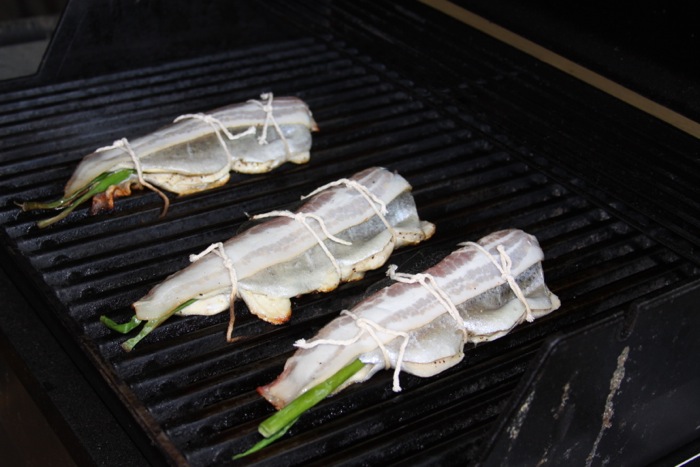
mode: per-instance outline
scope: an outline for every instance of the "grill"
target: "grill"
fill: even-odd
[[[57,416],[67,403],[49,394],[55,426],[69,426],[62,440],[92,462],[100,462],[99,449],[132,463],[211,465],[225,463],[257,441],[256,426],[274,410],[254,391],[277,376],[297,339],[306,338],[383,281],[381,269],[332,293],[295,298],[291,323],[277,327],[254,319],[239,301],[236,334],[246,337],[234,344],[225,343],[226,315],[170,319],[127,355],[118,347],[124,338],[105,329],[97,319],[102,313],[124,321],[130,314],[129,305],[162,279],[189,264],[188,255],[233,236],[250,214],[283,208],[321,185],[373,165],[395,169],[412,184],[420,216],[438,225],[436,236],[425,244],[397,251],[389,261],[404,270],[425,268],[463,240],[474,240],[496,229],[517,227],[537,236],[544,250],[547,284],[562,299],[563,308],[498,340],[470,348],[461,364],[431,379],[402,375],[403,393],[393,394],[388,371],[323,402],[298,422],[282,440],[245,461],[271,465],[307,463],[312,465],[393,463],[448,464],[573,460],[625,459],[634,464],[655,461],[697,441],[698,409],[675,407],[696,397],[700,376],[688,356],[700,350],[688,330],[697,330],[699,218],[697,140],[444,16],[419,3],[396,6],[388,2],[297,4],[276,1],[253,7],[242,2],[241,9],[264,24],[263,40],[240,40],[235,47],[146,64],[118,65],[84,77],[76,69],[61,69],[56,83],[41,75],[30,81],[9,83],[0,97],[2,259],[6,285],[22,292],[13,309],[31,309],[42,321],[30,331],[18,330],[6,314],[3,325],[10,341],[38,342],[48,330],[87,381],[73,396],[89,401],[96,393],[107,408],[104,433],[127,446],[125,453],[99,434],[84,432],[97,422],[95,413]],[[271,90],[277,95],[298,95],[308,103],[321,130],[315,137],[309,165],[286,165],[265,175],[234,175],[225,187],[173,200],[168,216],[160,220],[161,200],[153,192],[140,192],[117,202],[113,212],[92,217],[81,207],[66,220],[42,231],[32,225],[46,213],[20,213],[13,201],[55,197],[83,155],[122,136],[137,136],[160,127],[178,116],[248,99]],[[657,438],[655,449],[640,447],[626,438],[647,439],[665,430],[667,422],[680,430],[678,436]],[[650,414],[660,421],[644,431],[634,425]],[[648,377],[651,368],[665,373],[663,381]]]

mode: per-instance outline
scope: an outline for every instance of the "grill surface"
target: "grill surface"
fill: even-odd
[[[325,401],[300,420],[287,437],[251,459],[267,464],[398,463],[421,453],[421,462],[473,461],[545,338],[621,313],[633,302],[686,284],[698,277],[696,258],[685,247],[698,241],[691,228],[697,221],[690,180],[697,180],[697,162],[686,155],[694,142],[662,126],[659,131],[674,137],[659,143],[640,133],[655,123],[591,91],[469,31],[459,31],[469,42],[444,47],[431,58],[425,53],[433,44],[416,47],[398,30],[408,25],[435,33],[429,37],[438,44],[449,33],[402,10],[396,22],[384,24],[383,19],[396,14],[392,6],[362,5],[364,11],[407,51],[400,64],[387,53],[387,44],[370,52],[361,45],[376,32],[346,20],[358,14],[350,5],[333,9],[345,28],[332,35],[322,26],[289,40],[85,79],[0,94],[1,181],[0,222],[7,247],[4,257],[49,322],[58,322],[69,346],[78,350],[122,405],[116,409],[139,423],[141,444],[155,444],[164,463],[222,464],[257,440],[256,427],[273,410],[254,391],[277,376],[297,339],[307,338],[384,277],[381,270],[331,293],[294,299],[291,323],[277,327],[258,321],[240,303],[235,334],[246,337],[233,345],[225,343],[226,315],[171,319],[127,355],[118,346],[124,337],[108,331],[97,320],[102,313],[123,321],[130,313],[129,305],[159,281],[188,264],[188,255],[234,235],[248,215],[284,207],[322,184],[375,165],[398,171],[412,184],[420,217],[437,224],[437,234],[429,243],[399,251],[389,260],[403,268],[424,268],[461,241],[472,240],[499,228],[516,227],[538,236],[545,253],[545,273],[549,287],[562,298],[563,308],[494,342],[470,348],[462,364],[426,381],[402,373],[402,394],[392,394],[388,371]],[[19,213],[12,201],[56,197],[81,156],[122,136],[137,136],[168,123],[176,116],[253,98],[268,90],[305,99],[322,130],[315,136],[311,162],[304,166],[286,165],[267,175],[234,175],[226,187],[174,200],[166,218],[158,219],[162,201],[151,191],[117,201],[115,211],[91,218],[84,207],[56,226],[40,231],[32,225],[47,213]],[[659,176],[679,180],[672,191],[655,182],[648,191],[651,207],[633,199],[634,188],[650,177],[639,169],[620,182],[618,172],[628,173],[633,156],[662,152],[676,156],[679,166],[665,167]],[[605,136],[626,147],[621,155],[614,147],[593,158],[602,143],[581,136],[611,125],[612,118],[590,110],[599,102],[633,119],[614,124]],[[662,214],[656,209],[668,199],[679,200],[690,208]],[[302,25],[316,14],[300,8],[295,20]],[[408,54],[420,55],[417,68],[407,68]],[[357,49],[337,36],[357,37]],[[542,143],[548,132],[556,133],[548,145]],[[285,15],[286,2],[275,11]],[[568,121],[551,124],[564,114]]]

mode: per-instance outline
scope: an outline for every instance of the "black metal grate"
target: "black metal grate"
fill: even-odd
[[[390,374],[381,374],[322,403],[292,429],[290,435],[251,459],[272,465],[346,463],[472,461],[544,337],[620,311],[636,299],[687,283],[698,274],[695,266],[614,214],[620,210],[597,205],[510,149],[462,107],[447,110],[439,97],[338,40],[309,37],[164,65],[0,95],[0,184],[0,222],[14,264],[30,287],[36,288],[48,314],[62,323],[77,346],[123,402],[121,409],[137,420],[149,441],[158,445],[167,463],[222,464],[257,440],[256,427],[273,409],[255,393],[255,388],[272,380],[280,371],[296,339],[309,336],[384,276],[381,270],[329,294],[294,299],[291,323],[277,328],[255,319],[239,304],[236,334],[247,337],[234,345],[225,343],[226,315],[171,319],[127,355],[117,346],[124,338],[107,331],[97,320],[102,313],[125,320],[130,304],[165,277],[188,264],[188,255],[235,234],[248,213],[266,212],[292,202],[322,184],[377,164],[400,172],[412,185],[421,217],[438,225],[437,235],[429,243],[397,252],[389,261],[407,265],[425,264],[460,241],[473,240],[497,228],[518,227],[538,236],[546,255],[545,272],[550,288],[561,297],[563,307],[556,313],[519,328],[502,339],[470,349],[462,364],[428,380],[402,374],[402,394],[391,393]],[[148,191],[118,201],[113,212],[90,218],[85,207],[54,227],[39,231],[33,225],[43,214],[20,214],[12,201],[56,196],[81,156],[121,136],[136,136],[165,124],[177,115],[252,98],[265,90],[306,99],[321,129],[315,138],[309,165],[285,166],[267,175],[234,175],[226,187],[174,200],[167,218],[158,220],[161,200]],[[485,80],[515,72],[506,61],[471,70]]]

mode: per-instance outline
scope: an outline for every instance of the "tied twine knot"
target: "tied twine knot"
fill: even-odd
[[[500,264],[485,248],[479,244],[474,242],[461,243],[460,246],[473,246],[488,257],[491,262],[497,269],[500,273],[502,278],[506,281],[515,295],[523,304],[525,308],[525,319],[529,322],[535,321],[532,310],[522,290],[516,281],[511,271],[512,265],[512,260],[503,246],[499,244],[496,249],[499,254]]]
[[[247,102],[259,106],[265,114],[265,118],[260,136],[258,138],[258,142],[260,145],[264,145],[268,144],[267,135],[270,124],[274,127],[283,143],[285,147],[285,150],[288,156],[291,155],[291,150],[289,144],[273,114],[274,109],[273,106],[273,101],[274,97],[272,92],[260,94],[260,99],[267,102],[263,102],[256,100],[248,100]]]
[[[213,253],[221,258],[224,266],[228,271],[231,284],[231,292],[229,300],[229,321],[227,329],[226,338],[229,343],[235,341],[232,336],[235,320],[234,306],[237,293],[237,275],[232,261],[226,252],[226,251],[222,242],[218,242],[212,244],[199,254],[192,254],[189,258],[191,263],[194,263],[207,255]]]
[[[466,338],[467,334],[466,327],[466,323],[459,313],[457,307],[449,296],[438,284],[434,276],[426,273],[412,274],[397,272],[397,265],[390,265],[387,270],[387,276],[396,281],[409,284],[413,284],[417,283],[423,287],[436,298],[436,299],[446,310],[459,326]]]
[[[391,358],[387,348],[377,334],[376,330],[395,337],[402,337],[403,341],[399,349],[396,365],[393,375],[393,381],[392,390],[399,393],[402,389],[399,381],[399,377],[410,335],[402,331],[395,331],[382,326],[374,321],[359,317],[348,310],[343,310],[341,314],[346,315],[352,318],[359,329],[358,333],[352,338],[345,340],[323,339],[318,339],[311,341],[307,341],[303,339],[296,341],[294,345],[299,348],[306,349],[313,348],[319,345],[331,345],[344,346],[351,345],[358,341],[361,337],[367,334],[376,342],[382,353],[384,360],[384,364],[387,369],[391,366]]]
[[[140,161],[138,156],[131,146],[127,138],[122,138],[117,140],[110,146],[98,148],[95,152],[103,152],[115,149],[120,149],[129,155],[134,165],[139,183],[143,186],[157,193],[162,199],[164,203],[163,209],[160,215],[161,218],[165,216],[169,208],[170,202],[167,196],[160,190],[145,180],[143,176],[143,172]]]
[[[386,217],[388,213],[388,209],[385,203],[365,186],[355,180],[344,178],[340,179],[322,186],[301,198],[303,200],[330,188],[343,185],[356,191],[364,198],[371,207],[390,233],[392,237],[392,240],[395,244],[397,235],[395,230],[388,221]]]

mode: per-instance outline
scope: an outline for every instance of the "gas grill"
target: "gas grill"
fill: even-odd
[[[2,229],[2,290],[10,304],[0,310],[1,349],[78,463],[121,465],[267,465],[484,464],[543,465],[621,463],[633,465],[684,459],[700,451],[700,372],[694,358],[699,354],[700,244],[698,191],[700,143],[693,137],[419,2],[197,2],[197,9],[175,0],[172,5],[113,2],[97,11],[70,1],[38,75],[0,84],[0,225]],[[426,243],[394,252],[389,262],[415,272],[435,263],[457,244],[503,228],[520,228],[538,237],[545,254],[545,278],[562,302],[562,308],[495,341],[469,347],[462,363],[429,380],[402,373],[402,393],[391,392],[391,372],[384,372],[317,405],[274,445],[239,462],[230,458],[258,441],[257,425],[274,411],[254,390],[278,376],[297,339],[312,337],[319,328],[384,283],[384,268],[330,293],[294,298],[292,319],[282,327],[264,323],[237,304],[236,343],[225,343],[226,316],[171,318],[128,354],[118,346],[126,338],[100,325],[100,314],[126,321],[131,304],[164,278],[189,264],[189,255],[236,234],[249,215],[287,207],[317,187],[375,165],[397,171],[411,183],[420,217],[436,224],[438,233]],[[13,202],[57,197],[83,155],[122,137],[136,137],[165,125],[177,116],[255,98],[267,91],[304,98],[319,124],[308,165],[285,165],[265,175],[233,174],[228,185],[206,192],[174,199],[166,217],[159,218],[163,201],[147,190],[117,201],[113,211],[92,217],[84,206],[56,225],[42,230],[34,226],[47,212],[21,213]]]

